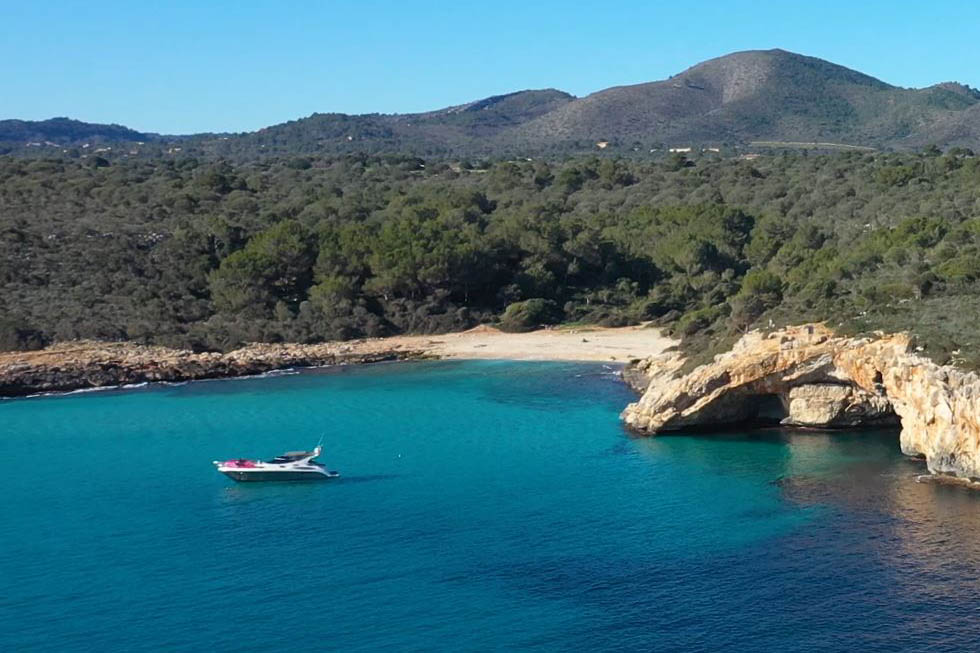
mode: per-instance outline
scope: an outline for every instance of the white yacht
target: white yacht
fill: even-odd
[[[213,462],[218,471],[233,480],[241,482],[262,481],[292,481],[325,480],[340,477],[339,472],[327,470],[323,464],[314,460],[321,452],[321,446],[317,445],[312,451],[297,451],[287,452],[268,461],[249,460],[244,458]]]

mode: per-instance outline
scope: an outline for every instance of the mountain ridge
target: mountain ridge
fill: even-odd
[[[646,150],[671,145],[744,145],[754,141],[795,142],[835,142],[884,149],[910,149],[927,145],[980,147],[980,92],[961,82],[942,82],[920,89],[902,88],[832,62],[779,49],[741,51],[700,62],[667,79],[606,88],[579,98],[558,89],[531,89],[496,95],[428,112],[400,114],[364,114],[320,113],[241,134],[168,136],[138,132],[118,125],[94,125],[60,118],[47,121],[0,121],[0,142],[48,141],[57,145],[78,145],[82,140],[115,141],[184,141],[189,150],[223,156],[251,156],[259,153],[296,154],[359,152],[398,152],[418,155],[505,156],[593,151],[601,141],[616,149]]]

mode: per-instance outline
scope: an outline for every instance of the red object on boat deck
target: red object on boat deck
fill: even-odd
[[[229,460],[224,462],[223,465],[228,467],[249,468],[253,468],[257,466],[255,462],[250,460],[244,459],[236,459],[234,460]]]

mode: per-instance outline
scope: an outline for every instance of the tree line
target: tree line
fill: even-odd
[[[0,158],[0,348],[27,348],[74,338],[114,339],[223,351],[249,341],[321,341],[404,333],[437,333],[491,322],[513,331],[556,322],[621,325],[652,321],[691,340],[724,341],[753,326],[820,318],[855,332],[876,328],[913,330],[934,356],[973,365],[969,350],[980,341],[970,313],[980,297],[980,166],[971,151],[958,149],[911,154],[782,152],[753,159],[674,156],[652,161],[589,157],[473,164],[398,156],[271,157],[243,163],[191,158],[89,160]]]

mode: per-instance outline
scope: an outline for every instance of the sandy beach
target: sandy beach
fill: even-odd
[[[465,332],[435,336],[398,336],[377,341],[410,349],[421,350],[439,358],[468,359],[554,360],[624,362],[657,354],[678,343],[663,335],[658,329],[639,326],[615,328],[585,327],[542,329],[525,333],[505,333],[490,326],[480,326]]]

